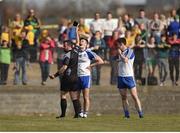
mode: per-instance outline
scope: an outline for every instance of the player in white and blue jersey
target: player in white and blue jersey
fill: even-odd
[[[129,118],[130,116],[128,109],[127,88],[128,89],[129,89],[131,95],[135,103],[135,106],[140,118],[143,118],[142,108],[141,107],[141,103],[138,97],[137,92],[135,81],[134,79],[133,64],[135,56],[133,50],[129,48],[127,48],[126,43],[126,39],[124,38],[119,38],[116,42],[118,50],[118,85],[119,90],[122,100],[123,109],[124,109],[125,118]]]
[[[86,118],[89,110],[90,105],[89,90],[91,83],[91,68],[97,65],[103,64],[103,60],[97,55],[89,49],[87,49],[88,44],[88,40],[84,38],[80,38],[79,46],[80,48],[78,59],[78,73],[79,83],[78,81],[80,92],[82,91],[83,95],[84,102],[83,107],[83,109],[81,113],[80,112],[80,116]],[[96,62],[91,64],[91,61],[93,60]]]

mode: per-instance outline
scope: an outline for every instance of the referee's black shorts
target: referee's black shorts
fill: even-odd
[[[78,79],[74,79],[70,78],[62,77],[61,80],[60,90],[63,91],[77,91],[78,89]]]

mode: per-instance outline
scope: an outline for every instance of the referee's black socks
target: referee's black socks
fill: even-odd
[[[81,109],[80,105],[80,101],[77,99],[72,101],[73,103],[75,114],[74,118],[78,118],[80,111],[80,107]]]
[[[65,99],[61,99],[61,104],[60,102],[61,106],[61,116],[59,117],[65,117],[67,106],[67,100]]]

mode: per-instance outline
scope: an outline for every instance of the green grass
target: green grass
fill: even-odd
[[[114,115],[108,115],[94,116],[92,115],[88,117],[90,118],[84,119],[74,119],[70,117],[65,118],[60,120],[55,119],[55,116],[42,116],[44,117],[36,116],[0,116],[0,131],[180,131],[180,115],[146,115],[145,118],[141,119],[138,118],[137,115],[133,115],[130,119],[123,119],[122,116]]]

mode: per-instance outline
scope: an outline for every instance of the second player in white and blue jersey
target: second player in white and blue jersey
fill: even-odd
[[[128,48],[122,52],[122,55],[128,58],[128,61],[126,63],[120,58],[122,57],[119,57],[118,68],[118,88],[122,89],[123,88],[128,88],[130,89],[136,86],[134,79],[133,63],[134,61],[135,56],[133,50],[129,48]]]

